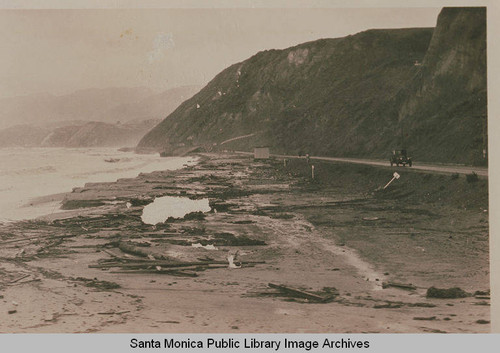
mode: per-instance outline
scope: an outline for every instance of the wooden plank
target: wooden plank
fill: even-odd
[[[190,277],[198,277],[198,273],[189,271],[181,270],[170,269],[166,270],[153,270],[155,269],[148,270],[140,269],[138,270],[132,270],[114,271],[111,273],[132,274],[165,274],[177,276]]]
[[[152,252],[143,250],[141,247],[135,246],[130,243],[126,242],[119,242],[118,244],[118,248],[123,252],[127,254],[130,254],[141,257],[148,257],[152,256],[155,258],[160,258],[164,256],[160,255],[154,254]]]
[[[117,312],[113,311],[103,312],[99,312],[96,314],[103,315],[120,315],[131,312],[128,310],[124,311]]]
[[[161,270],[150,269],[146,268],[130,269],[125,269],[118,271],[112,271],[109,273],[116,273],[137,272],[143,271],[146,272],[152,271],[175,270],[195,270],[193,271],[199,270],[203,271],[207,269],[227,268],[229,266],[225,265],[215,265],[211,264],[209,265],[185,266],[169,267],[162,268]]]
[[[132,261],[141,260],[143,259],[138,259],[125,253],[125,257],[122,257],[107,249],[102,248],[101,251],[104,252],[112,257],[114,259],[108,259],[106,260],[113,261],[117,261],[115,260],[124,261]]]
[[[21,238],[10,240],[4,241],[0,243],[0,245],[25,241],[42,239],[45,240],[51,240],[67,238],[74,237],[77,235],[65,235],[63,236],[43,236],[37,237]]]
[[[394,287],[409,290],[416,290],[417,288],[417,287],[411,284],[407,284],[395,282],[384,282],[382,285],[383,288]]]
[[[8,283],[11,284],[12,284],[17,282],[21,280],[30,276],[32,275],[30,274],[26,274],[24,275],[23,275],[19,277],[18,278],[13,280]]]
[[[92,268],[109,268],[113,267],[132,268],[145,268],[153,266],[159,266],[167,268],[183,267],[192,266],[224,265],[228,265],[228,261],[221,261],[199,262],[188,262],[176,263],[164,261],[138,261],[136,262],[129,262],[125,263],[113,262],[114,263],[109,262],[104,264],[90,265],[87,267]],[[241,261],[242,264],[260,264],[265,263],[265,261]]]
[[[282,285],[277,285],[272,283],[268,283],[268,286],[272,288],[277,289],[290,295],[308,299],[310,300],[322,302],[326,301],[328,299],[327,297],[323,297],[309,292],[297,289]]]

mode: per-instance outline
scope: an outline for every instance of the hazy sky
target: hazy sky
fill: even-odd
[[[384,9],[296,9],[224,9],[84,10],[0,10],[0,97],[42,93],[62,94],[85,88],[126,87],[145,86],[160,90],[183,85],[204,85],[228,65],[244,60],[262,49],[283,48],[315,39],[340,37],[373,28],[434,27],[440,8]]]

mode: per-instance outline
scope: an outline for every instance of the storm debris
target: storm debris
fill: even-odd
[[[413,320],[424,320],[431,321],[436,320],[436,317],[434,316],[430,317],[414,317]]]
[[[121,288],[122,287],[118,284],[113,282],[101,280],[96,279],[98,278],[91,279],[82,277],[78,277],[73,279],[75,281],[83,282],[84,283],[86,287],[90,287],[95,288],[101,290],[109,290]]]
[[[460,288],[456,287],[447,289],[441,289],[434,287],[430,287],[427,291],[426,295],[428,299],[429,298],[444,298],[451,299],[460,298],[464,298],[468,296],[468,294]]]
[[[296,288],[293,288],[289,286],[273,284],[274,283],[268,283],[268,287],[278,290],[284,294],[291,297],[296,297],[306,299],[309,301],[316,302],[324,303],[330,301],[334,299],[335,294],[330,293],[324,296],[315,294],[308,291],[301,290]]]
[[[386,288],[393,287],[408,290],[415,290],[418,288],[411,283],[409,284],[394,282],[383,282],[382,284],[382,288]]]

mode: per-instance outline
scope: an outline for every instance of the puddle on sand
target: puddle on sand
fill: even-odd
[[[144,223],[153,225],[165,222],[169,217],[176,218],[181,218],[192,212],[209,212],[211,209],[208,199],[193,200],[184,197],[165,196],[156,198],[152,203],[145,206],[141,218]]]

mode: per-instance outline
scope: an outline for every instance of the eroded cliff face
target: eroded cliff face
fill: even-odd
[[[385,158],[392,149],[401,148],[401,130],[405,136],[405,143],[417,160],[443,161],[471,163],[479,152],[477,144],[469,143],[461,153],[450,149],[459,139],[476,141],[482,136],[470,114],[480,115],[486,112],[485,9],[443,9],[435,29],[371,30],[343,38],[318,40],[283,50],[273,50],[262,52],[223,71],[195,96],[185,102],[141,140],[139,147],[150,147],[172,151],[180,146],[199,145],[233,149],[250,149],[257,145],[268,145],[276,152],[292,153],[303,152],[320,155],[370,157]],[[229,139],[252,134],[252,136],[223,143]]]
[[[272,50],[259,53],[245,61],[234,65],[220,73],[203,89],[191,99],[186,101],[159,125],[144,137],[139,146],[143,147],[172,148],[179,144],[207,144],[220,143],[233,137],[255,133],[253,138],[237,140],[228,148],[249,148],[259,143],[272,146],[273,150],[293,153],[302,150],[318,154],[353,155],[370,153],[380,143],[385,144],[394,135],[393,131],[385,130],[387,120],[396,120],[396,110],[389,102],[400,89],[415,73],[414,61],[423,59],[431,37],[432,29],[405,29],[401,30],[373,30],[338,39],[323,39],[283,50]],[[385,140],[373,133],[383,133]]]
[[[401,96],[401,106],[399,110],[399,120],[405,136],[407,146],[418,155],[430,160],[438,160],[465,163],[485,163],[481,152],[486,143],[487,90],[486,69],[486,10],[482,8],[444,8],[440,14],[428,51],[417,74]]]

